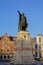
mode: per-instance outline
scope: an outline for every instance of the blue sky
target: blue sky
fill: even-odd
[[[34,37],[38,34],[43,34],[43,0],[0,0],[0,35],[5,35],[3,34],[7,32],[8,34],[9,35],[16,36],[18,31],[18,15],[17,11],[18,9],[21,13],[25,13],[25,15],[27,19],[27,21],[29,25],[27,30],[29,31],[30,35],[30,36]]]

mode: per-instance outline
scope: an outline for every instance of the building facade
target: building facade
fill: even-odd
[[[35,39],[34,44],[35,42],[35,58],[38,59],[42,60],[43,58],[43,35],[39,34],[33,39]]]
[[[0,38],[0,60],[7,60],[8,58],[8,60],[13,56],[14,48],[14,41],[12,40],[10,40],[9,35],[8,37],[7,32],[5,35]]]

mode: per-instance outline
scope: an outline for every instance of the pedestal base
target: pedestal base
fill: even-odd
[[[35,60],[34,59],[32,53],[32,45],[30,41],[30,37],[28,33],[29,32],[23,31],[19,31],[21,32],[18,32],[17,38],[17,42],[16,49],[18,50],[14,50],[14,55],[12,59],[12,63],[17,64],[29,64],[34,63]]]

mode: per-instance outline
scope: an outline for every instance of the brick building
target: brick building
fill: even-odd
[[[9,37],[6,32],[5,35],[1,37],[0,38],[0,60],[4,60],[2,59],[7,60],[8,60],[13,56],[14,48],[14,44],[15,40],[14,42],[13,37]]]

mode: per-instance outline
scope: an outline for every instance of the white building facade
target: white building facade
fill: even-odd
[[[35,58],[37,59],[41,59],[39,60],[43,59],[43,35],[39,34],[35,37]]]

